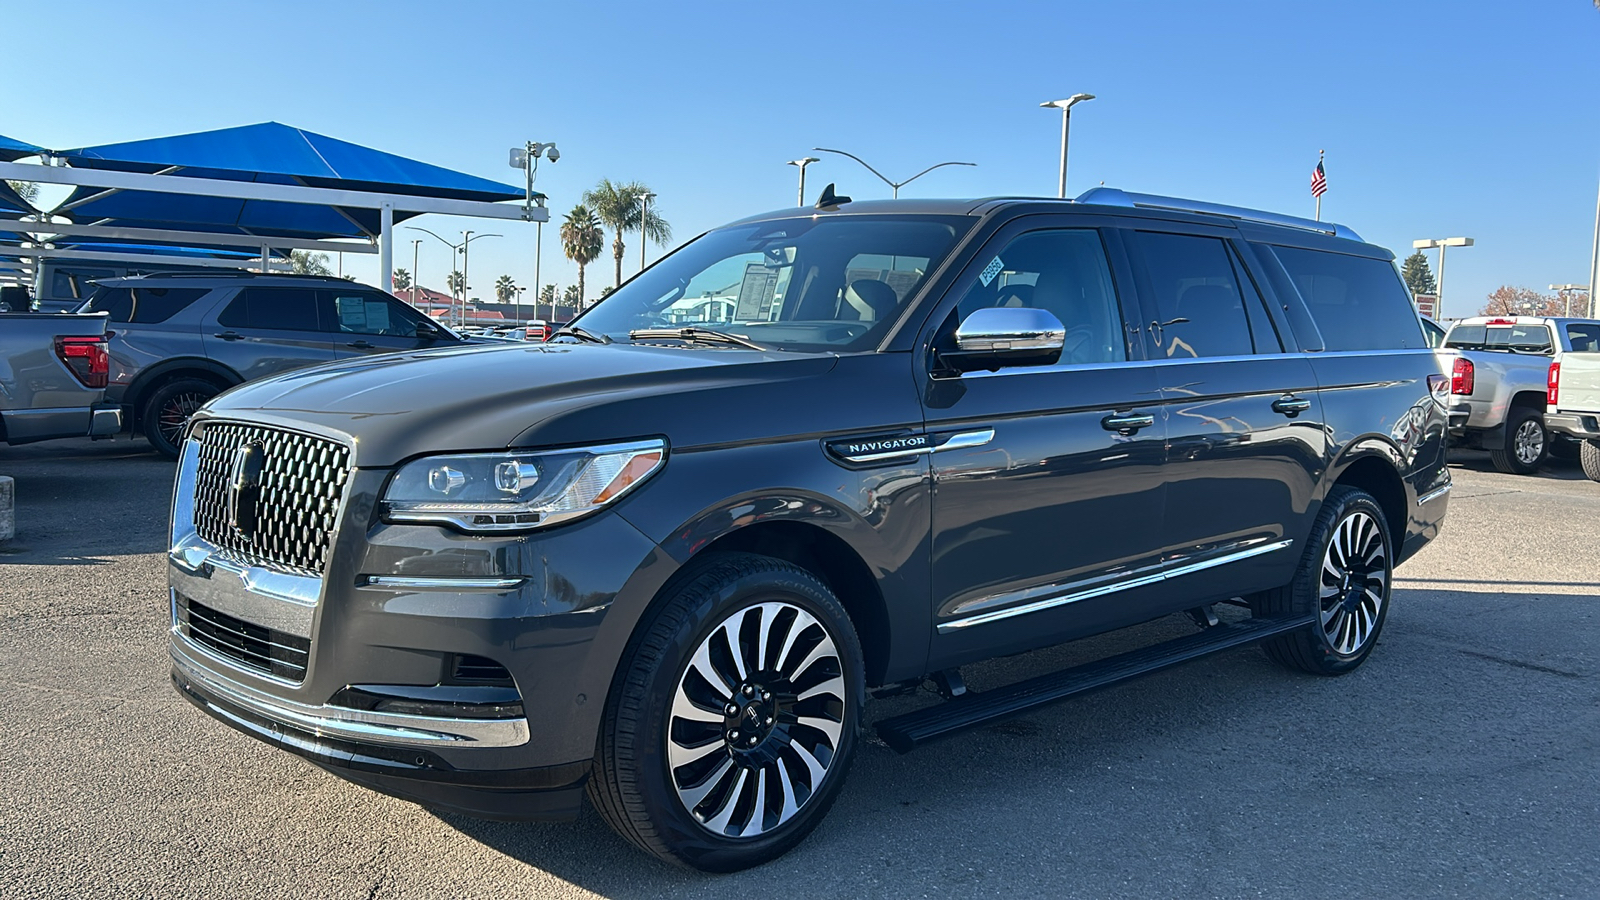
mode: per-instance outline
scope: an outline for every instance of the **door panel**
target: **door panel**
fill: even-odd
[[[340,358],[422,349],[435,346],[436,341],[420,339],[416,336],[416,322],[421,316],[392,299],[368,290],[322,290],[323,309],[330,318],[335,353]]]
[[[335,360],[333,342],[328,334],[320,329],[315,290],[300,288],[257,288],[241,290],[202,331],[202,340],[206,355],[251,380],[310,365]]]

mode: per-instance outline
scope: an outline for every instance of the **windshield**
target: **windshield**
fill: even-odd
[[[1549,328],[1543,325],[1527,325],[1511,323],[1467,324],[1457,324],[1449,333],[1444,346],[1448,348],[1471,350],[1506,350],[1530,353],[1548,353],[1553,349]]]
[[[830,216],[776,220],[715,230],[675,252],[583,314],[575,324],[594,335],[625,342],[635,330],[697,328],[725,332],[769,348],[820,351],[857,350],[874,346],[889,329],[907,302],[976,219],[962,216]]]

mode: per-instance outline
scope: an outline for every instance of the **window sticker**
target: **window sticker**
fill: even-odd
[[[988,287],[999,273],[1003,270],[1004,264],[998,255],[980,272],[980,281],[984,287]]]

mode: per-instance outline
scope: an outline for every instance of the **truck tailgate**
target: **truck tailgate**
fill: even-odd
[[[1560,381],[1556,408],[1562,412],[1585,413],[1600,413],[1600,353],[1590,352],[1567,352],[1560,357]]]
[[[6,440],[13,443],[90,434],[95,416],[92,408],[104,399],[105,371],[91,372],[104,364],[104,342],[90,348],[82,345],[83,340],[103,337],[109,320],[104,314],[82,315],[35,313],[0,313],[0,414]],[[77,342],[79,346],[62,349]]]

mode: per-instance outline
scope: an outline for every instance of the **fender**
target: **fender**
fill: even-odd
[[[243,383],[245,379],[229,367],[204,357],[176,357],[148,366],[135,377],[124,394],[125,404],[132,409],[134,417],[138,415],[149,392],[156,385],[177,372],[203,372],[219,382],[225,389]]]

